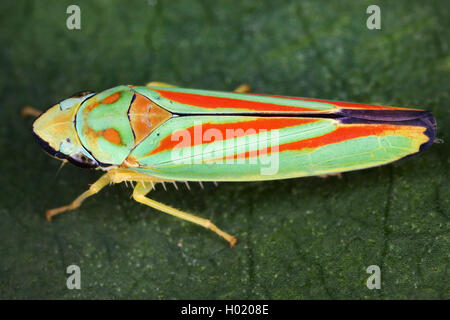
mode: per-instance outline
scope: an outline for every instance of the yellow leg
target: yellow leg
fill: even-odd
[[[110,176],[108,172],[101,177],[93,184],[90,187],[90,188],[74,200],[71,204],[57,208],[46,211],[46,218],[50,221],[53,216],[57,214],[61,213],[65,211],[73,210],[79,207],[85,199],[99,192],[103,188],[111,182]]]
[[[55,215],[66,211],[73,210],[79,207],[85,199],[97,193],[110,183],[118,183],[126,181],[134,181],[138,182],[133,192],[133,197],[136,201],[144,204],[161,211],[202,226],[215,232],[229,242],[232,248],[238,240],[236,238],[218,228],[209,220],[192,215],[173,208],[150,199],[145,196],[147,193],[153,189],[153,183],[164,182],[163,180],[146,175],[119,168],[110,170],[101,177],[86,191],[74,200],[71,204],[46,211],[46,219],[49,220]]]
[[[151,86],[168,87],[177,87],[177,86],[162,82],[158,82],[153,81],[146,83],[146,86]]]
[[[245,84],[241,84],[240,86],[233,90],[233,92],[240,93],[246,93],[251,92],[251,87],[247,84],[243,83]],[[169,87],[177,87],[177,86],[170,84],[162,82],[158,82],[152,81],[146,84],[146,86],[150,86]]]
[[[150,199],[145,196],[153,188],[151,184],[142,182],[138,182],[133,192],[133,197],[136,201],[154,208],[158,210],[177,217],[194,223],[204,227],[211,230],[219,235],[229,242],[230,246],[232,247],[237,243],[237,239],[229,234],[221,230],[213,224],[210,220],[202,218],[186,213]]]
[[[26,106],[21,109],[21,115],[25,117],[26,116],[30,116],[37,117],[41,115],[42,113],[41,111],[34,108],[30,106]]]
[[[342,173],[330,173],[328,174],[318,175],[318,177],[323,178],[327,178],[332,176],[336,176],[340,179],[342,179]]]
[[[240,93],[246,93],[251,92],[251,87],[247,84],[243,83],[245,84],[242,84],[233,91],[233,92]]]

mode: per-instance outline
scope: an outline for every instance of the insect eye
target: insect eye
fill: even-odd
[[[86,90],[84,91],[77,92],[73,94],[72,94],[71,98],[81,98],[91,94],[95,92],[93,91]]]
[[[88,157],[82,153],[77,153],[70,156],[69,159],[72,163],[78,166],[88,168],[93,168],[98,166],[98,163],[94,160]]]

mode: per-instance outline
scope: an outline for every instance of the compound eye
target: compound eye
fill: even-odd
[[[95,93],[94,91],[84,90],[86,91],[82,91],[72,94],[73,95],[69,98],[81,98],[91,94]]]
[[[61,110],[65,110],[71,108],[77,104],[81,103],[85,100],[89,98],[91,96],[95,94],[95,92],[91,91],[84,91],[73,94],[70,98],[64,100],[59,103],[60,107]]]
[[[69,160],[70,161],[74,164],[81,167],[88,168],[93,168],[98,166],[98,163],[94,160],[88,157],[84,154],[80,152],[72,155],[70,155]]]

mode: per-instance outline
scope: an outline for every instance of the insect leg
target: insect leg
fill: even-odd
[[[26,106],[21,109],[21,114],[23,117],[30,116],[37,117],[41,115],[42,113],[43,112],[30,106]]]
[[[246,93],[251,92],[251,88],[248,84],[244,83],[245,84],[242,84],[238,87],[233,90],[233,92],[240,93]]]
[[[339,173],[332,173],[320,175],[318,175],[318,177],[323,178],[327,178],[332,176],[336,176],[340,179],[342,179],[342,173],[338,172]]]
[[[75,209],[79,207],[85,199],[99,192],[103,188],[110,183],[111,180],[108,172],[101,177],[93,184],[91,185],[89,189],[76,198],[71,204],[57,208],[46,211],[46,218],[50,221],[53,216],[62,212]]]
[[[198,217],[188,213],[184,212],[163,204],[150,199],[145,196],[148,192],[152,190],[152,186],[148,183],[140,182],[136,186],[133,192],[133,197],[136,201],[149,206],[158,210],[177,217],[194,223],[204,227],[213,231],[223,238],[229,242],[231,247],[235,246],[237,239],[229,234],[221,230],[210,221],[210,220]]]
[[[246,93],[251,92],[251,87],[247,84],[243,83],[245,84],[242,84],[238,87],[233,90],[233,92],[240,93]],[[152,81],[146,84],[146,86],[150,86],[169,87],[178,87],[175,85],[169,84],[164,82],[160,82]]]
[[[146,84],[146,86],[151,86],[168,87],[177,87],[177,86],[170,84],[162,82],[158,82],[152,81]]]

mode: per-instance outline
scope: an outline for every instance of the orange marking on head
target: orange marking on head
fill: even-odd
[[[108,141],[112,143],[117,145],[121,145],[122,143],[122,141],[120,135],[118,131],[112,128],[108,128],[108,129],[102,131],[101,133],[104,138]]]
[[[110,104],[116,102],[120,97],[120,92],[117,92],[105,98],[101,101],[101,104]]]
[[[100,104],[96,99],[94,99],[88,103],[83,111],[84,114],[86,114],[93,110],[95,108]]]
[[[98,138],[98,133],[90,127],[89,126],[85,126],[83,129],[83,133],[86,138],[87,139],[94,140]]]

